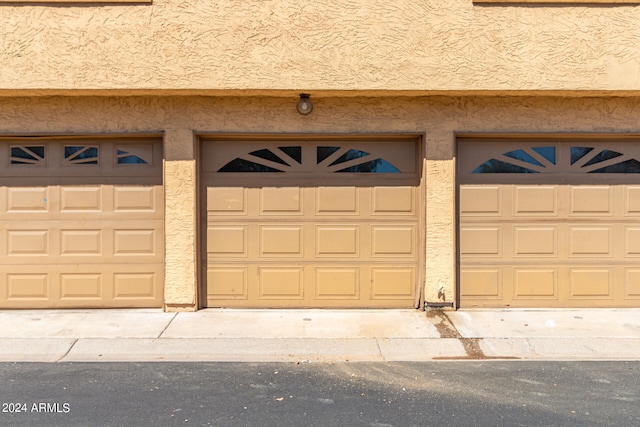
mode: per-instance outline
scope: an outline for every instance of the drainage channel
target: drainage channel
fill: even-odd
[[[441,338],[453,338],[458,340],[461,344],[467,356],[451,357],[434,357],[434,359],[443,360],[476,360],[499,359],[520,359],[517,357],[503,357],[489,356],[485,355],[480,346],[481,338],[466,338],[461,335],[447,316],[445,311],[436,309],[431,309],[426,312],[428,318],[433,319],[437,319],[440,321],[434,324]]]

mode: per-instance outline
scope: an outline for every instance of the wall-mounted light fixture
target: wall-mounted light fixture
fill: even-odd
[[[300,98],[297,104],[296,108],[299,114],[303,115],[307,115],[311,113],[313,109],[313,105],[310,99],[310,95],[308,94],[300,94],[299,96]]]

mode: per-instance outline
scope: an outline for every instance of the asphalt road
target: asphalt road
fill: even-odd
[[[0,425],[39,426],[153,426],[175,425],[198,426],[397,426],[640,426],[640,362],[561,362],[466,361],[460,362],[406,363],[281,364],[215,363],[0,363]]]

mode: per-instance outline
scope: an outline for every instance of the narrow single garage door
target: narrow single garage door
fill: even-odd
[[[416,138],[399,138],[390,140],[373,139],[345,140],[204,140],[202,146],[203,216],[202,227],[205,233],[204,257],[207,306],[251,307],[415,307],[419,293],[420,225],[420,201]]]
[[[118,139],[86,138],[60,139],[23,138],[0,140],[0,308],[158,307],[162,306],[163,264],[163,227],[162,162],[161,141],[153,139]]]
[[[640,145],[638,140],[593,138],[575,139],[483,139],[461,138],[459,142],[459,276],[460,306],[468,307],[640,307]]]

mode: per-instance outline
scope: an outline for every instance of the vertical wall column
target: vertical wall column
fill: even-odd
[[[196,168],[194,136],[190,129],[166,129],[164,141],[164,175],[165,209],[165,285],[164,306],[166,311],[197,311],[197,211],[196,198],[197,190],[196,183],[197,175]]]
[[[435,130],[427,135],[427,154],[425,162],[426,178],[426,242],[425,301],[427,306],[432,305],[456,306],[456,235],[455,188],[455,136],[450,129]]]

